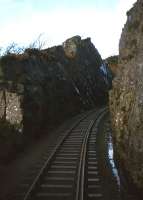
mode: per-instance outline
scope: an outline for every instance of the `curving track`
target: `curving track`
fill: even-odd
[[[97,128],[100,122],[107,112],[107,108],[103,108],[96,111],[88,113],[86,116],[79,117],[70,129],[65,131],[61,135],[60,139],[55,147],[51,146],[48,152],[45,152],[44,157],[44,162],[39,163],[33,170],[30,175],[34,174],[31,182],[30,180],[31,177],[26,177],[24,182],[21,186],[22,189],[18,192],[14,198],[16,200],[79,200],[102,199],[103,194],[102,194],[99,175],[98,170],[98,161],[96,157],[96,140]]]

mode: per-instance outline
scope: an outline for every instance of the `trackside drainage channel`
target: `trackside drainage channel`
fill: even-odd
[[[114,153],[113,142],[112,137],[111,130],[110,130],[107,135],[107,149],[108,161],[110,165],[112,171],[112,175],[114,176],[117,186],[117,189],[120,195],[119,194],[120,198],[118,199],[123,200],[138,200],[142,199],[142,197],[140,198],[139,194],[135,191],[133,186],[128,183],[124,175],[121,171],[122,169],[120,169],[121,174],[120,172],[120,175],[117,166],[116,168]]]
[[[117,182],[118,188],[120,192],[120,188],[121,186],[119,174],[114,161],[114,156],[113,145],[111,133],[109,133],[108,138],[108,156],[109,160],[112,170],[112,172]]]

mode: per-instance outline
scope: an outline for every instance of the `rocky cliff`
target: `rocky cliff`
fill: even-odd
[[[100,68],[103,62],[101,57],[97,50],[91,42],[90,38],[82,40],[79,35],[65,41],[62,45],[43,50],[33,49],[26,49],[24,53],[19,55],[13,54],[9,54],[2,57],[0,61],[1,76],[0,87],[1,85],[0,94],[0,104],[1,108],[0,115],[1,119],[6,121],[18,128],[16,129],[26,135],[38,135],[45,130],[54,127],[66,119],[85,110],[94,108],[98,104],[106,104],[108,100],[108,91],[109,87],[107,74],[104,74]]]
[[[143,189],[143,0],[138,0],[135,4],[133,8],[127,13],[127,21],[122,32],[119,48],[119,69],[116,77],[113,83],[113,89],[110,96],[110,107],[112,118],[112,124],[113,122],[115,148],[119,157],[121,165],[125,169],[129,176],[132,181],[138,188]]]

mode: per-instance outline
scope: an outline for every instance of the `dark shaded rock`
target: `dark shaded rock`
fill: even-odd
[[[85,110],[94,108],[98,104],[106,104],[108,100],[108,85],[107,80],[105,81],[107,75],[101,72],[100,67],[103,62],[100,55],[97,50],[91,42],[89,38],[82,40],[80,36],[76,36],[65,41],[62,46],[57,46],[43,50],[33,49],[26,49],[24,54],[18,55],[10,54],[1,58],[2,78],[1,84],[4,84],[1,91],[5,90],[8,92],[15,93],[20,97],[18,109],[20,113],[22,109],[22,119],[23,131],[25,135],[32,135],[41,134],[43,131],[55,126],[64,120],[72,116]]]

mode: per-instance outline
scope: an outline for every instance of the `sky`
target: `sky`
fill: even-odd
[[[137,0],[0,0],[0,47],[4,48],[12,43],[16,43],[20,46],[27,46],[31,44],[41,35],[41,39],[45,44],[45,48],[53,46],[62,44],[65,40],[76,35],[80,35],[83,39],[91,36],[91,40],[103,58],[109,57],[118,53],[119,40],[121,35],[122,29],[126,21],[126,13],[132,6]]]

